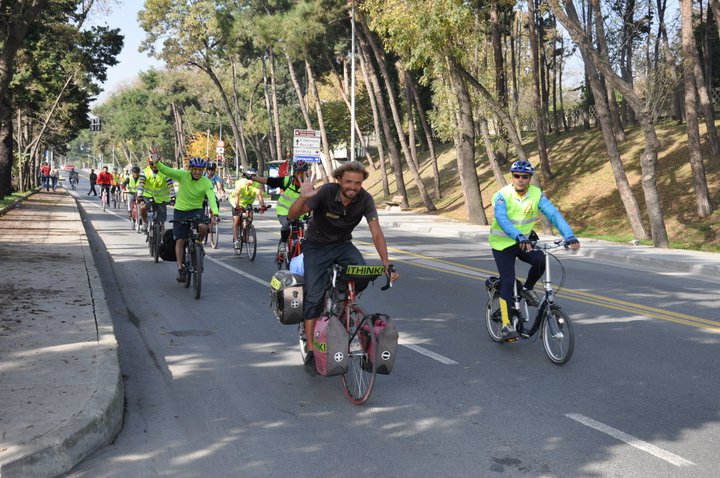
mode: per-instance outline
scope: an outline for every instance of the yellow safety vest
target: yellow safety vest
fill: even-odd
[[[521,196],[516,193],[513,185],[511,184],[502,188],[493,198],[493,204],[496,203],[497,195],[501,195],[506,205],[507,217],[512,223],[523,235],[528,237],[538,219],[539,211],[539,204],[542,194],[540,188],[530,185],[525,195]],[[489,239],[490,246],[496,250],[502,250],[517,243],[515,238],[510,237],[502,230],[496,218],[494,219],[490,230]]]
[[[148,167],[144,170],[145,182],[143,192],[143,197],[153,198],[157,202],[162,203],[169,202],[171,194],[167,182],[167,176],[158,170],[157,174],[153,172],[152,168]]]

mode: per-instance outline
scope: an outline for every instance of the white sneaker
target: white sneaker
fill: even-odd
[[[143,233],[147,233],[147,225],[143,224],[140,227],[140,232]]]
[[[234,242],[234,247],[235,249],[239,249],[241,246],[241,241],[237,240],[235,241]]]
[[[279,242],[278,252],[281,254],[285,254],[287,251],[287,243],[285,242],[281,242],[280,244]]]

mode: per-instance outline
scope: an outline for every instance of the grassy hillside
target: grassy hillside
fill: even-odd
[[[548,136],[550,161],[555,178],[550,182],[542,181],[545,193],[562,212],[578,236],[624,242],[634,239],[617,190],[600,130],[594,129],[589,131],[576,131]],[[661,147],[657,169],[657,181],[669,237],[673,248],[693,249],[720,252],[720,238],[718,234],[720,223],[720,211],[716,210],[709,218],[701,219],[697,217],[690,169],[685,126],[668,122],[657,126]],[[462,221],[467,221],[467,214],[458,176],[453,145],[442,145],[439,149],[439,166],[441,173],[443,199],[434,201],[440,215]],[[640,157],[644,144],[642,134],[637,126],[627,130],[627,141],[621,147],[621,153],[627,174],[640,207],[645,211],[645,202],[640,183]],[[477,169],[488,221],[492,221],[491,197],[498,188],[483,153]],[[720,164],[709,162],[709,152],[704,148],[705,167],[713,206],[720,209]],[[405,170],[404,175],[412,209],[417,212],[426,213],[410,172]],[[364,184],[381,205],[383,200],[380,174],[376,170]],[[434,195],[432,188],[432,170],[424,154],[422,168],[422,176],[430,194]],[[525,148],[534,166],[538,164],[535,138],[525,135]],[[395,191],[394,180],[391,176],[391,192]]]

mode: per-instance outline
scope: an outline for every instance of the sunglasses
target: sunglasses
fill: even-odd
[[[530,177],[530,175],[524,174],[512,174],[513,178],[520,179],[529,179]]]

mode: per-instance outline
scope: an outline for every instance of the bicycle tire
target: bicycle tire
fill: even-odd
[[[154,233],[154,245],[153,254],[154,262],[157,263],[159,262],[159,256],[161,241],[162,243],[161,225],[157,221],[153,223]]]
[[[194,252],[192,257],[193,277],[193,285],[194,297],[196,300],[200,298],[201,294],[202,280],[203,259],[202,254],[202,248],[196,244],[193,248]]]
[[[275,263],[277,266],[278,270],[281,270],[285,262],[286,262],[287,252],[281,252],[281,243],[278,243],[275,261]]]
[[[348,340],[348,369],[341,377],[341,381],[345,395],[354,405],[361,405],[367,402],[372,393],[376,377],[376,359],[370,356],[371,351],[377,351],[377,340],[372,327],[363,311],[358,307],[354,307],[351,313],[351,323],[358,327],[357,335],[359,350],[353,350],[353,340]]]
[[[154,257],[154,249],[155,243],[153,234],[154,232],[154,221],[151,221],[151,222],[148,228],[147,227],[146,242],[148,243],[149,253],[151,257]]]
[[[249,260],[253,262],[256,256],[257,245],[256,240],[257,238],[255,229],[253,225],[249,225],[247,228],[247,245],[246,252]]]
[[[217,223],[215,224],[210,224],[210,239],[211,245],[213,249],[217,249],[219,240],[219,224]]]
[[[499,296],[494,290],[489,296],[486,308],[486,328],[491,339],[495,342],[502,343],[503,341],[501,332],[502,326],[501,314],[499,304]]]
[[[307,354],[307,339],[305,333],[305,325],[303,320],[298,325],[298,340],[302,361],[304,364]]]
[[[555,365],[563,365],[571,359],[574,349],[574,331],[570,320],[566,313],[558,306],[552,306],[546,313],[541,326],[541,332],[543,345],[547,356]]]
[[[184,284],[185,288],[189,288],[192,282],[192,267],[194,252],[194,245],[191,244],[188,239],[188,245],[186,245],[185,258],[185,280]]]
[[[233,248],[235,255],[239,256],[242,252],[244,244],[244,229],[240,228],[238,232],[238,240],[233,242]],[[235,246],[235,242],[239,242],[239,246]]]

